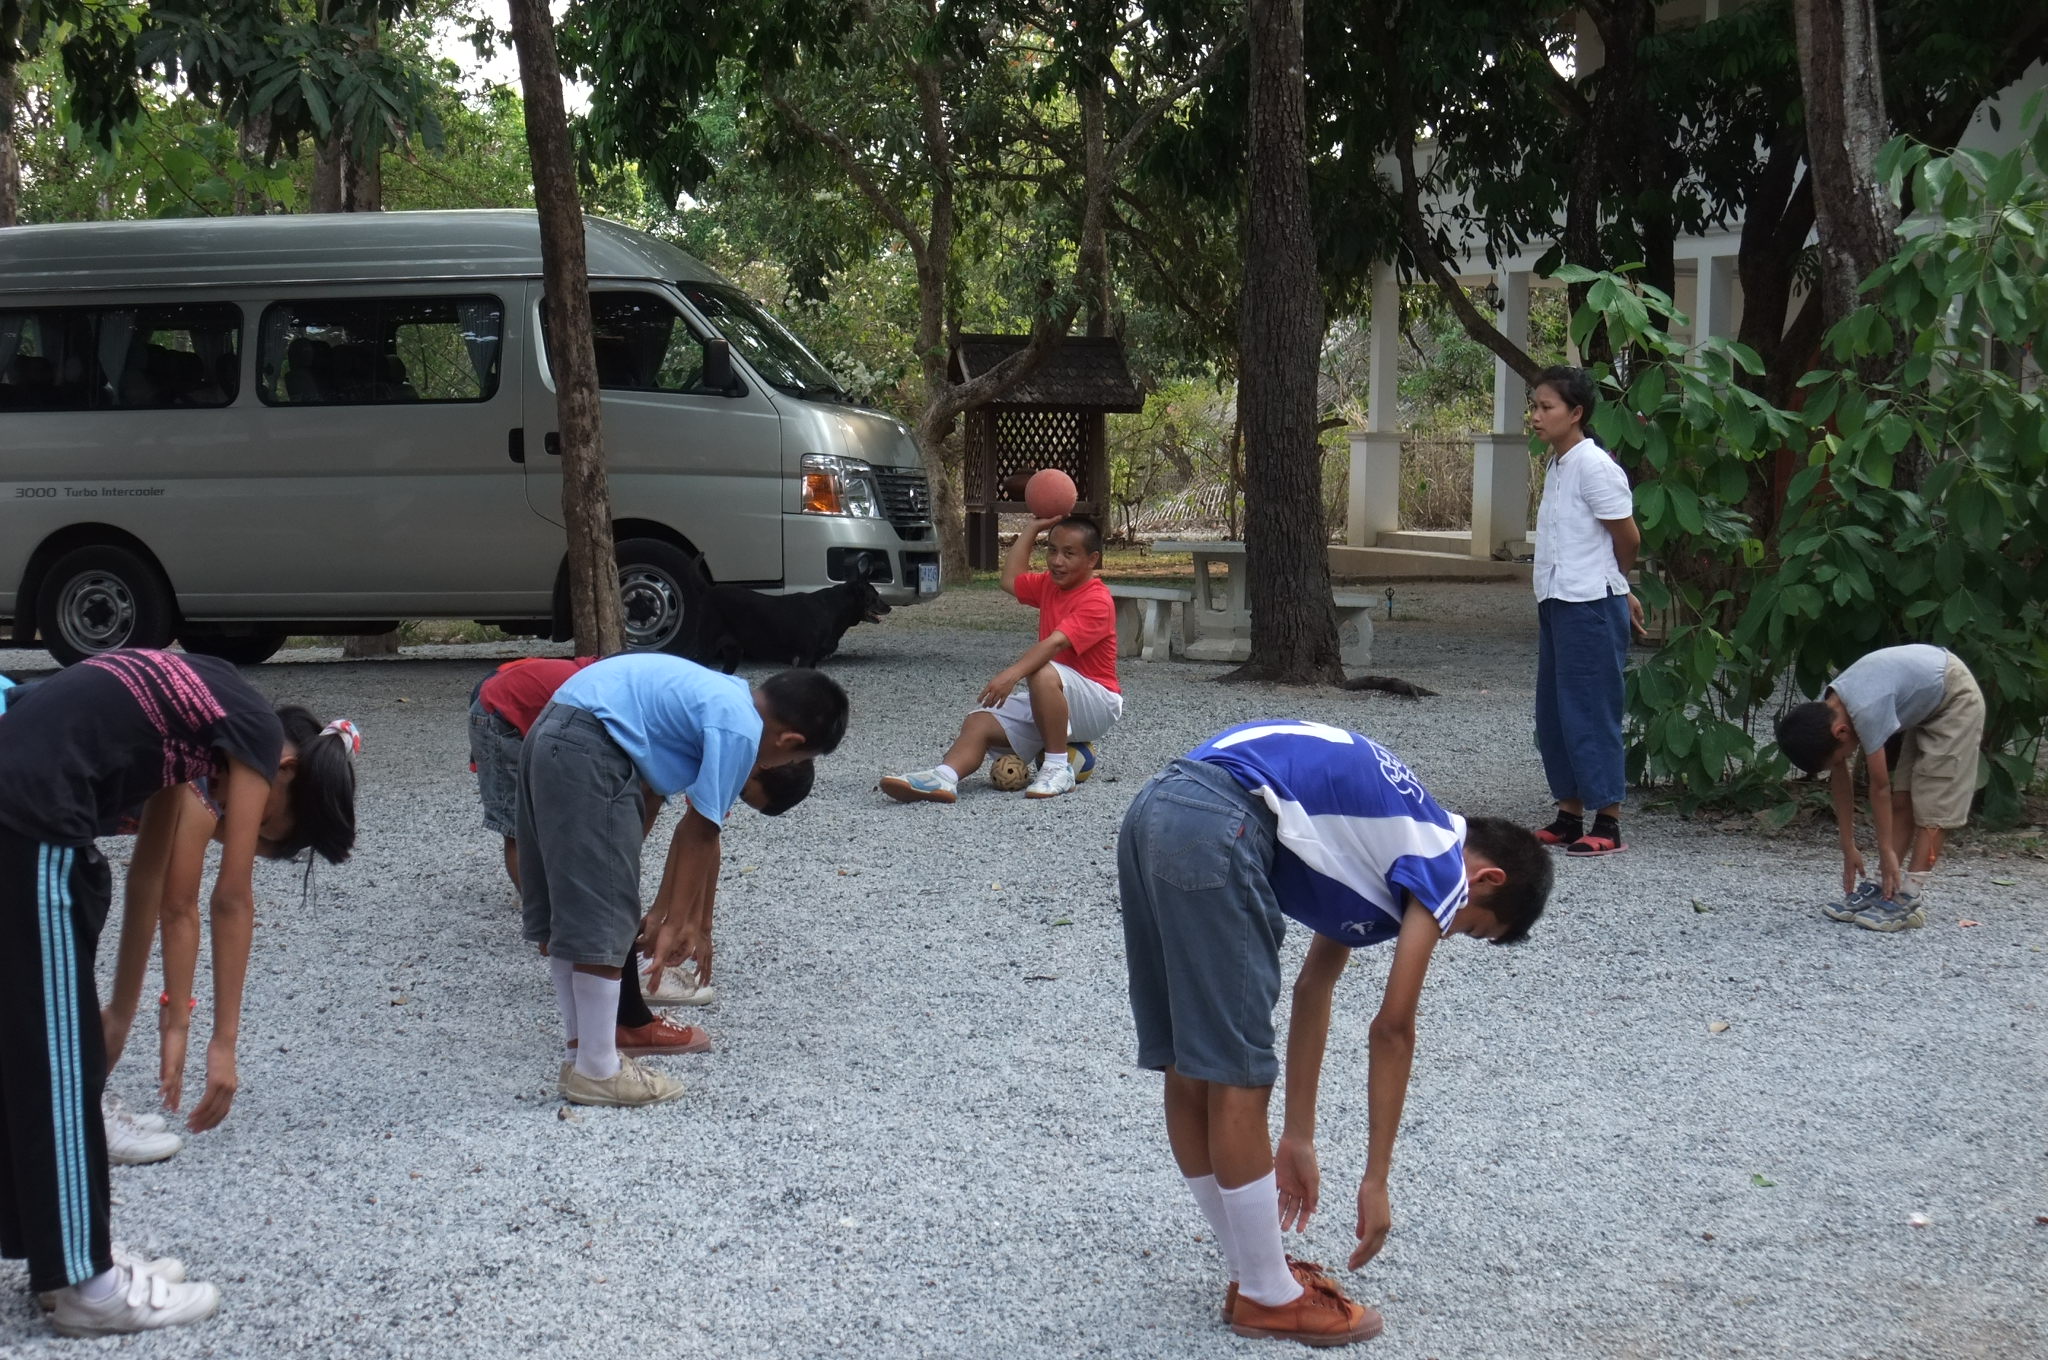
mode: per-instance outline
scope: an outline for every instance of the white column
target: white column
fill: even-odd
[[[1347,491],[1346,543],[1351,547],[1371,547],[1380,533],[1398,530],[1400,477],[1400,441],[1397,401],[1400,294],[1398,280],[1391,262],[1375,265],[1371,295],[1371,333],[1369,355],[1368,417],[1365,430],[1350,432],[1350,467]]]
[[[1505,361],[1495,359],[1493,431],[1475,440],[1474,483],[1470,555],[1485,560],[1506,543],[1520,540],[1527,534],[1529,493],[1528,438],[1525,432],[1526,383]],[[1531,275],[1526,271],[1504,272],[1499,281],[1503,299],[1496,325],[1503,335],[1518,346],[1526,346]]]
[[[1729,256],[1707,256],[1699,260],[1694,311],[1693,340],[1695,344],[1709,336],[1733,337],[1737,332],[1738,322],[1735,309],[1736,260]]]

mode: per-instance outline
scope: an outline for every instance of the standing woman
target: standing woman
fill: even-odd
[[[135,1332],[202,1320],[219,1306],[216,1286],[178,1281],[113,1246],[109,1231],[109,1182],[100,1106],[106,1058],[93,959],[110,904],[111,877],[93,837],[138,805],[144,808],[135,858],[140,864],[168,851],[187,783],[205,778],[220,809],[221,860],[212,899],[214,1020],[204,1092],[188,1121],[199,1132],[223,1120],[237,1088],[235,1053],[253,920],[252,863],[260,845],[282,857],[308,847],[334,863],[346,858],[354,842],[353,730],[339,723],[291,740],[283,717],[225,661],[135,649],[102,654],[28,687],[0,719],[0,1255],[29,1260],[31,1289],[51,1292],[55,1328],[70,1336]]]
[[[1628,478],[1607,452],[1585,434],[1597,402],[1594,384],[1585,369],[1559,366],[1543,370],[1530,396],[1530,426],[1552,451],[1538,513],[1533,584],[1539,604],[1539,664],[1536,694],[1536,739],[1558,814],[1535,834],[1547,845],[1563,845],[1572,857],[1604,856],[1624,849],[1618,821],[1626,785],[1623,737],[1626,657],[1632,628],[1642,631],[1642,607],[1630,591],[1628,573],[1635,567],[1640,540]]]

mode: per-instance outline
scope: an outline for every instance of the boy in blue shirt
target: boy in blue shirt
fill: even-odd
[[[745,681],[663,653],[615,655],[579,671],[560,686],[527,735],[520,757],[517,841],[525,936],[547,955],[572,1057],[561,1065],[559,1093],[571,1103],[618,1106],[654,1104],[680,1096],[681,1084],[618,1053],[614,1030],[623,970],[637,942],[659,985],[659,972],[694,957],[700,985],[710,982],[712,909],[719,868],[721,824],[753,774],[832,752],[846,731],[849,701],[837,684],[816,670],[784,670],[750,691]],[[642,785],[664,799],[687,793],[690,803],[672,838],[660,890],[643,919],[640,907],[640,849],[645,827]]]
[[[1358,733],[1303,720],[1268,720],[1230,728],[1169,765],[1140,791],[1124,818],[1117,854],[1131,996],[1142,1066],[1165,1071],[1166,1129],[1175,1160],[1224,1251],[1231,1275],[1223,1316],[1238,1335],[1337,1345],[1370,1338],[1382,1327],[1378,1313],[1352,1301],[1321,1268],[1285,1255],[1282,1228],[1304,1229],[1320,1198],[1314,1141],[1316,1098],[1335,985],[1354,947],[1394,940],[1394,960],[1370,1035],[1368,1159],[1358,1203],[1354,1271],[1378,1254],[1391,1224],[1387,1180],[1413,1054],[1415,1013],[1431,952],[1440,937],[1456,933],[1508,944],[1522,939],[1546,906],[1553,869],[1534,833],[1501,818],[1463,818],[1442,809],[1395,755]],[[1278,1070],[1273,1013],[1281,988],[1279,949],[1289,917],[1316,932],[1294,987],[1284,1130],[1275,1159],[1266,1112]]]

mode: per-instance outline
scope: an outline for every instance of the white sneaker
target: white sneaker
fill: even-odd
[[[119,1243],[112,1243],[111,1248],[112,1263],[117,1267],[125,1267],[158,1276],[173,1284],[186,1282],[187,1272],[183,1261],[174,1257],[147,1258]],[[38,1301],[44,1313],[51,1312],[54,1308],[59,1290],[38,1293]]]
[[[128,1110],[121,1098],[110,1091],[103,1091],[102,1102],[103,1116],[110,1118],[117,1114],[123,1114],[138,1127],[152,1133],[162,1133],[170,1128],[169,1122],[163,1115],[152,1112],[137,1113]]]
[[[56,1331],[65,1336],[86,1337],[139,1332],[198,1322],[213,1315],[221,1300],[217,1286],[203,1282],[174,1282],[143,1270],[117,1265],[114,1269],[122,1277],[112,1295],[97,1302],[87,1299],[78,1285],[57,1291],[51,1322]]]
[[[1076,786],[1076,779],[1071,763],[1064,763],[1056,767],[1041,767],[1025,790],[1025,797],[1037,799],[1051,798],[1073,791]]]
[[[103,1100],[103,1117],[108,1158],[111,1163],[123,1165],[139,1165],[160,1162],[176,1155],[184,1144],[177,1134],[168,1131],[167,1126],[153,1131],[117,1102],[109,1105]]]
[[[118,1165],[142,1165],[175,1157],[185,1142],[167,1128],[152,1132],[117,1102],[112,1106],[100,1101],[100,1118],[106,1121],[106,1158]]]
[[[648,985],[648,973],[641,976],[643,999],[649,1007],[701,1006],[711,1005],[716,998],[715,989],[712,985],[699,985],[695,980],[695,970],[686,961],[686,965],[664,970],[659,989]]]

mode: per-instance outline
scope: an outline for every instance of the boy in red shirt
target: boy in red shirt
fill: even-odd
[[[1043,764],[1025,791],[1027,798],[1050,798],[1069,792],[1094,765],[1091,743],[1105,735],[1120,719],[1123,702],[1117,680],[1114,602],[1096,573],[1102,560],[1099,529],[1086,517],[1035,520],[1029,533],[1019,534],[1004,562],[1001,586],[1021,603],[1039,608],[1039,641],[988,683],[941,763],[931,769],[884,777],[880,788],[895,801],[956,802],[959,779],[978,770],[992,748],[1007,748],[1027,760],[1043,750]],[[1046,573],[1026,572],[1039,537],[1049,529]],[[1070,755],[1084,762],[1077,777]]]

